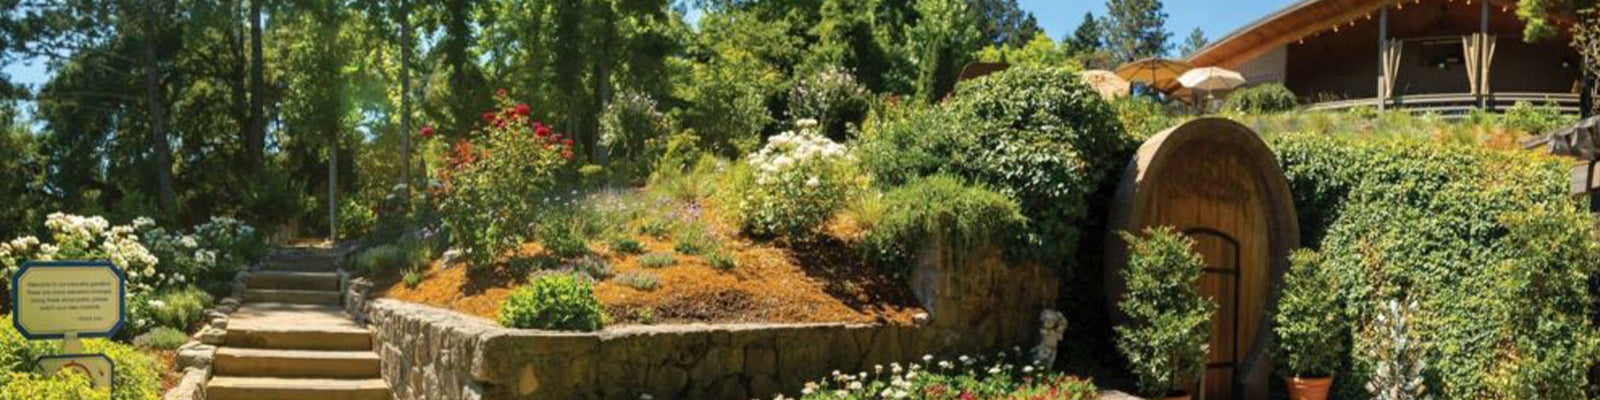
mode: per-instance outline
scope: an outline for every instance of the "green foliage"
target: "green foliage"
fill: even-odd
[[[917,68],[916,94],[919,99],[928,103],[937,103],[954,88],[962,67],[969,62],[970,52],[982,46],[982,37],[971,16],[967,1],[962,0],[916,0],[913,5],[919,20],[907,30],[907,37]]]
[[[446,170],[441,173],[445,191],[440,209],[444,225],[449,231],[452,244],[467,251],[474,271],[486,268],[501,254],[520,245],[526,240],[540,207],[538,196],[553,185],[555,172],[572,158],[572,140],[563,138],[529,117],[529,108],[524,104],[516,104],[502,92],[495,96],[500,108],[484,113],[485,125],[475,134],[476,140],[458,142],[454,147]]]
[[[1571,125],[1577,122],[1577,117],[1573,115],[1565,115],[1556,107],[1552,104],[1537,106],[1525,101],[1519,101],[1512,107],[1507,109],[1499,118],[1498,124],[1505,128],[1521,132],[1528,136],[1543,135]]]
[[[376,224],[377,217],[373,210],[364,204],[361,199],[346,198],[341,204],[336,215],[338,220],[338,232],[341,238],[347,239],[363,237],[370,233]]]
[[[597,257],[585,257],[577,260],[572,263],[573,270],[584,274],[596,281],[604,280],[611,278],[614,274],[611,264],[603,258]]]
[[[645,251],[643,244],[634,239],[625,237],[612,238],[608,245],[615,253],[628,255],[639,254]]]
[[[750,155],[747,160],[747,167],[734,170],[729,185],[736,215],[744,232],[758,236],[782,236],[802,240],[811,239],[820,227],[828,221],[863,184],[857,171],[851,163],[845,147],[826,138],[816,131],[813,120],[799,123],[796,130],[773,136],[761,151]]]
[[[825,136],[836,141],[846,141],[854,138],[873,101],[872,94],[858,82],[849,70],[835,66],[829,66],[818,71],[796,83],[789,95],[790,116],[795,120],[809,119],[817,122]]]
[[[1226,110],[1244,113],[1279,113],[1293,110],[1297,105],[1297,97],[1284,85],[1277,83],[1268,83],[1237,90],[1230,94],[1223,105]]]
[[[1185,40],[1182,46],[1176,54],[1180,57],[1188,57],[1193,55],[1207,46],[1209,42],[1204,33],[1200,28],[1196,27]]]
[[[1122,272],[1126,285],[1126,291],[1117,308],[1129,319],[1126,324],[1116,327],[1117,347],[1126,358],[1138,380],[1139,391],[1148,397],[1162,397],[1182,389],[1179,384],[1197,381],[1204,370],[1211,327],[1211,318],[1217,307],[1216,303],[1200,295],[1198,283],[1206,263],[1192,250],[1194,241],[1167,227],[1147,228],[1141,235],[1122,231],[1121,236],[1129,247],[1129,257],[1126,269]]]
[[[46,377],[34,374],[8,373],[7,376],[0,376],[0,400],[91,400],[110,399],[109,393],[105,391],[91,388],[88,378],[76,373],[63,374],[52,377]]]
[[[884,123],[881,127],[867,132],[857,153],[862,165],[881,187],[894,187],[924,176],[944,174],[981,184],[1016,201],[1029,221],[1024,229],[1016,229],[1006,243],[1012,253],[1040,260],[1066,260],[1078,241],[1079,227],[1087,216],[1088,197],[1125,164],[1133,147],[1112,109],[1071,72],[1063,68],[1017,67],[964,84],[947,104]]]
[[[992,45],[986,47],[979,51],[976,57],[978,61],[987,62],[1002,62],[1012,65],[1025,65],[1041,67],[1063,67],[1071,64],[1072,58],[1072,42],[1067,42],[1058,44],[1043,32],[1039,32],[1024,44],[1020,46],[1008,45],[999,47]]]
[[[699,138],[701,147],[725,156],[734,156],[751,151],[758,145],[763,131],[775,121],[766,105],[767,97],[777,92],[779,73],[759,61],[742,57],[726,60],[716,60],[709,64],[695,65],[689,83],[680,95],[690,104],[674,117],[681,123],[681,127]]]
[[[659,278],[653,274],[641,272],[629,272],[618,276],[612,280],[615,283],[641,291],[653,291],[660,287]]]
[[[85,399],[106,398],[103,391],[98,391],[98,395],[84,397],[83,389],[87,389],[87,381],[55,378],[45,378],[35,374],[36,361],[40,357],[59,353],[59,343],[54,341],[26,341],[13,327],[10,316],[0,317],[0,369],[0,399]],[[154,400],[159,398],[161,389],[160,372],[161,366],[157,361],[131,346],[100,339],[89,339],[82,342],[85,353],[103,353],[113,361],[117,368],[117,383],[110,395],[110,400]]]
[[[1169,41],[1171,33],[1166,30],[1165,24],[1167,16],[1161,0],[1107,0],[1106,7],[1108,13],[1101,27],[1105,47],[1117,64],[1152,57],[1161,57],[1167,53],[1171,45]]]
[[[559,214],[548,215],[539,226],[539,239],[545,250],[557,257],[563,259],[571,259],[591,254],[592,252],[588,245],[589,236],[583,218],[570,210],[561,210]]]
[[[626,181],[633,182],[648,177],[663,148],[664,143],[671,131],[671,125],[664,114],[657,110],[657,102],[646,94],[634,92],[620,93],[607,107],[600,117],[600,144],[606,148],[612,158],[612,164]]]
[[[1044,399],[1055,400],[1089,400],[1099,398],[1099,390],[1091,381],[1050,371],[1048,367],[1030,363],[1023,354],[1010,354],[1002,352],[994,358],[964,355],[948,360],[935,359],[932,355],[925,355],[920,363],[875,365],[871,371],[864,371],[858,374],[836,374],[806,383],[799,400],[865,400],[886,399],[967,400],[971,399],[1004,400]]]
[[[892,190],[883,196],[876,219],[872,221],[865,242],[880,265],[895,268],[897,273],[903,274],[900,268],[909,267],[909,261],[919,245],[938,238],[948,248],[954,250],[967,249],[1004,239],[1006,233],[1024,226],[1027,220],[1014,200],[980,186],[964,184],[960,179],[944,175],[937,175],[927,178],[922,178]]]
[[[605,316],[598,301],[593,295],[591,285],[588,280],[570,274],[546,274],[538,277],[528,284],[518,288],[502,303],[498,318],[501,324],[509,328],[581,331],[593,331],[601,329],[605,323]]]
[[[196,289],[183,289],[181,290],[168,290],[157,293],[149,304],[150,317],[158,327],[165,327],[185,331],[199,323],[204,316],[203,312],[211,303],[212,297],[204,292]]]
[[[137,347],[165,350],[174,350],[186,343],[189,339],[184,332],[173,328],[163,326],[152,330],[144,334],[134,338],[133,343]]]
[[[409,288],[414,288],[420,285],[420,284],[426,277],[426,270],[414,269],[412,270],[407,270],[402,273],[402,282]]]
[[[677,262],[675,258],[670,254],[662,253],[653,253],[649,254],[645,254],[637,257],[637,262],[642,266],[646,268],[662,268],[675,265]]]
[[[678,253],[686,255],[697,255],[709,251],[715,251],[719,246],[713,234],[700,225],[691,223],[682,225],[674,231],[674,238],[675,242],[674,249]]]
[[[1180,118],[1172,114],[1165,106],[1147,97],[1136,97],[1130,96],[1109,101],[1126,132],[1136,138],[1148,139],[1180,122]]]
[[[398,245],[392,244],[384,244],[365,250],[355,256],[353,262],[354,269],[365,276],[379,276],[388,274],[398,271],[404,271],[409,269],[406,251]]]
[[[1594,301],[1585,283],[1596,270],[1593,225],[1568,197],[1568,162],[1518,151],[1493,151],[1474,146],[1405,138],[1348,138],[1298,134],[1274,138],[1274,146],[1289,179],[1306,244],[1319,249],[1324,265],[1330,265],[1346,321],[1371,321],[1382,302],[1403,296],[1419,305],[1410,327],[1422,343],[1420,352],[1429,369],[1428,385],[1440,399],[1517,398],[1531,390],[1551,399],[1582,398],[1563,388],[1582,387],[1583,373],[1596,358],[1588,307]],[[1363,352],[1351,352],[1336,384],[1341,396],[1360,396],[1376,361]],[[1370,338],[1353,326],[1346,334],[1355,350],[1371,346]]]
[[[733,256],[721,251],[717,251],[709,254],[705,257],[706,262],[713,268],[726,271],[736,269],[738,266],[738,260]]]
[[[1300,250],[1291,255],[1291,266],[1282,283],[1279,298],[1272,318],[1279,360],[1287,366],[1285,373],[1299,377],[1327,377],[1337,371],[1345,355],[1348,325],[1342,314],[1342,306],[1338,301],[1338,286],[1329,266],[1325,265],[1316,253],[1308,250]]]

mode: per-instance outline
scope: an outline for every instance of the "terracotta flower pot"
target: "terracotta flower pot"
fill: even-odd
[[[1289,378],[1287,384],[1290,400],[1326,400],[1330,389],[1331,384],[1333,377],[1312,377],[1308,378],[1294,377]]]

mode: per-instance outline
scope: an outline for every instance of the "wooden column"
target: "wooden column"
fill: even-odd
[[[1388,61],[1389,54],[1388,27],[1388,6],[1382,6],[1379,11],[1378,28],[1379,59],[1380,63],[1378,89],[1377,97],[1378,101],[1378,110],[1381,112],[1386,110],[1386,106],[1389,90],[1388,86],[1391,81],[1388,76],[1389,72]]]
[[[1489,92],[1487,85],[1489,79],[1487,75],[1489,70],[1488,46],[1493,46],[1488,43],[1490,7],[1489,0],[1481,0],[1480,5],[1480,34],[1483,38],[1477,45],[1478,61],[1474,67],[1478,72],[1474,78],[1478,80],[1472,86],[1477,89],[1475,94],[1478,98],[1480,108],[1487,109],[1490,104],[1488,100]]]

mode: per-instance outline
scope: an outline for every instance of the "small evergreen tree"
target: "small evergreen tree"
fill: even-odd
[[[1185,42],[1180,48],[1179,53],[1175,56],[1186,58],[1194,54],[1208,45],[1209,41],[1201,29],[1196,27],[1187,38]]]
[[[1163,3],[1159,0],[1107,0],[1107,8],[1109,13],[1108,20],[1103,32],[1106,47],[1115,62],[1121,63],[1149,57],[1157,57],[1166,54],[1170,48],[1171,33],[1166,30],[1165,24],[1167,16],[1163,9]]]

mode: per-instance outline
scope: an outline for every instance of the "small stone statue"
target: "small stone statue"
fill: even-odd
[[[1040,340],[1039,344],[1033,348],[1034,365],[1049,366],[1054,364],[1056,357],[1058,344],[1062,338],[1067,327],[1067,322],[1064,316],[1058,311],[1048,309],[1041,311]]]

